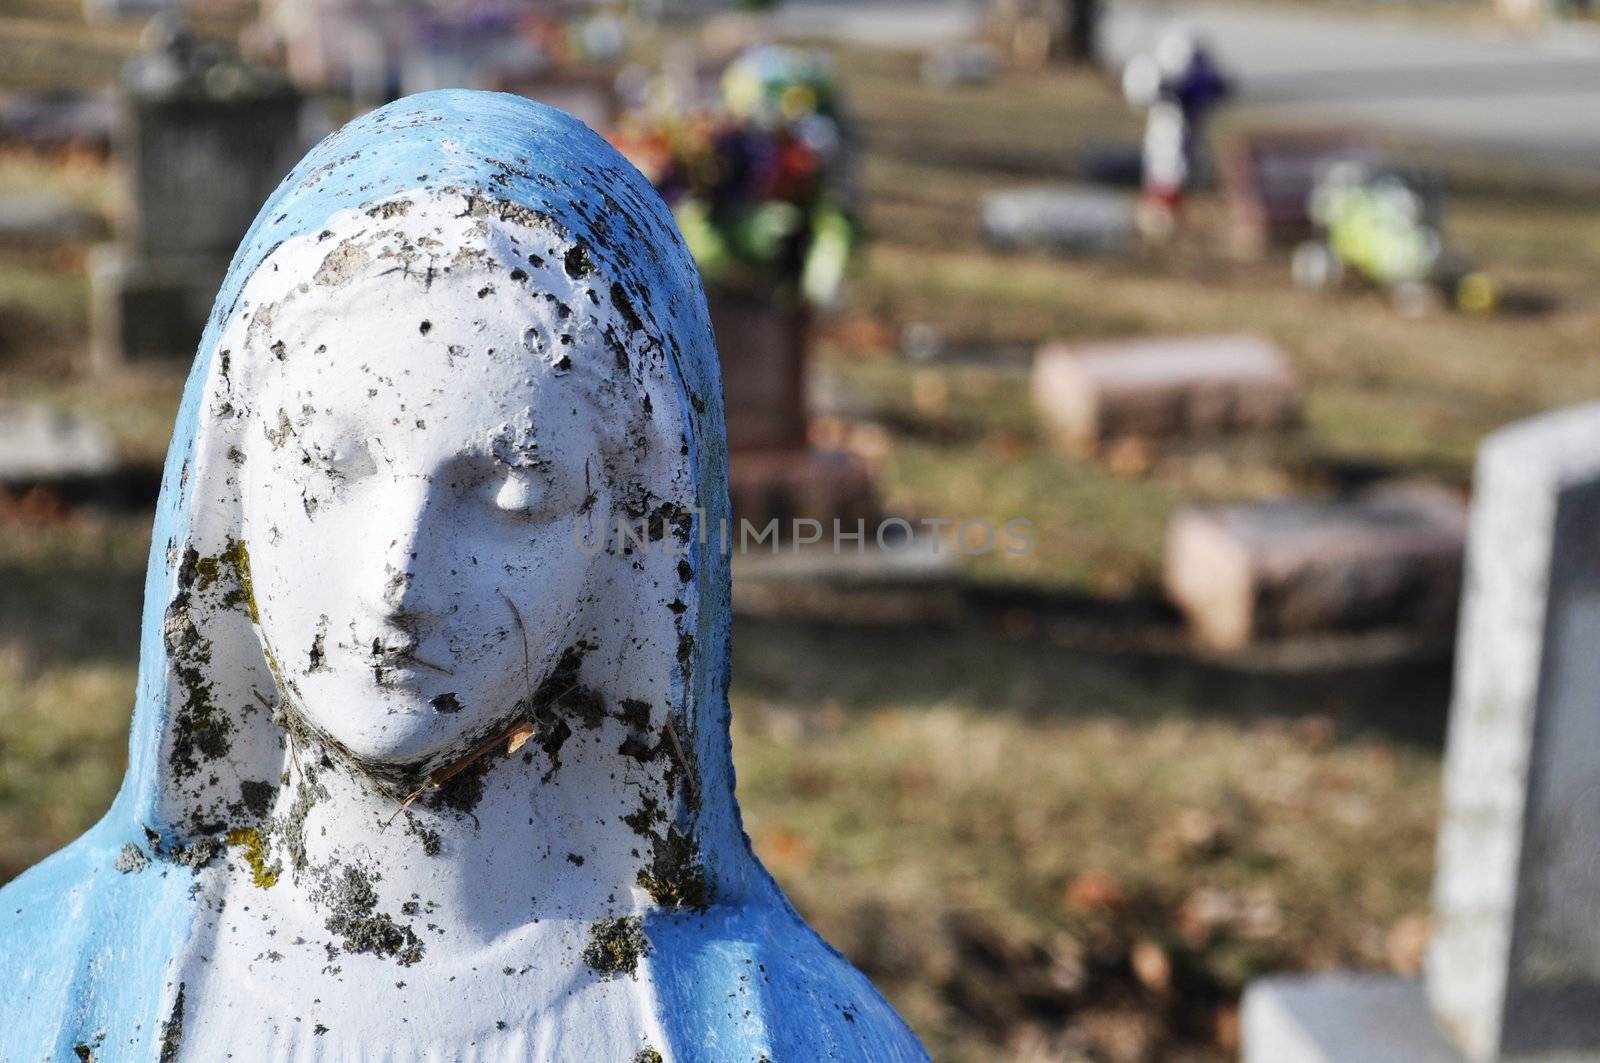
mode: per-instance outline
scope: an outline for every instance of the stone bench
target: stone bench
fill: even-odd
[[[1239,431],[1283,429],[1298,422],[1300,414],[1299,388],[1286,355],[1272,342],[1252,334],[1162,338],[1077,345],[1051,344],[1038,351],[1031,386],[1036,411],[1047,432],[1072,450],[1092,450],[1115,439],[1207,435]]]
[[[1169,597],[1182,610],[1199,640],[1217,649],[1237,650],[1260,638],[1398,626],[1446,632],[1454,619],[1465,540],[1465,503],[1443,489],[1417,488],[1375,490],[1349,499],[1323,500],[1290,499],[1185,508],[1174,517],[1167,534],[1164,582]]]

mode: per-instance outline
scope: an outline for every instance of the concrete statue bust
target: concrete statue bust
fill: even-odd
[[[271,198],[234,260],[188,383],[164,477],[147,584],[141,666],[127,777],[110,813],[82,838],[0,891],[0,1051],[4,1059],[773,1060],[918,1060],[925,1052],[871,985],[802,923],[748,849],[734,801],[727,718],[727,559],[700,534],[726,511],[726,463],[718,367],[697,277],[666,210],[645,182],[591,131],[561,113],[509,96],[451,91],[411,97],[358,120],[314,149]],[[637,539],[577,534],[620,519],[643,530]]]

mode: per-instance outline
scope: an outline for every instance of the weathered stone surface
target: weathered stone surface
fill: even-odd
[[[72,412],[32,403],[0,403],[0,486],[79,479],[104,475],[114,468],[115,452],[109,436],[100,426]]]
[[[697,536],[727,513],[726,456],[716,355],[695,266],[662,199],[618,153],[573,117],[503,93],[443,92],[408,98],[361,117],[302,161],[263,209],[222,287],[179,411],[154,527],[128,774],[113,809],[78,843],[0,888],[0,1059],[58,1058],[81,1035],[85,1051],[122,1059],[547,1059],[726,1059],[926,1061],[927,1053],[870,984],[799,920],[740,832],[728,739],[728,556]]]
[[[1324,501],[1289,499],[1183,509],[1168,529],[1164,581],[1169,596],[1183,610],[1198,638],[1218,649],[1238,649],[1261,637],[1394,626],[1446,629],[1455,616],[1466,524],[1464,504],[1442,489],[1381,489],[1348,499]]]
[[[1440,1023],[1470,1059],[1487,1060],[1559,1050],[1600,1052],[1600,878],[1594,826],[1600,819],[1600,654],[1600,553],[1600,404],[1590,404],[1522,422],[1491,437],[1479,453],[1445,777],[1428,987]]]
[[[984,196],[981,206],[982,226],[985,237],[991,245],[1005,249],[1052,251],[1069,254],[1093,254],[1121,250],[1132,244],[1136,236],[1134,200],[1126,194],[1093,188],[1057,186],[995,192]]]
[[[1052,343],[1036,355],[1032,385],[1035,409],[1051,434],[1073,448],[1090,449],[1111,439],[1210,434],[1242,430],[1283,428],[1298,421],[1300,410],[1299,387],[1286,355],[1272,342],[1252,334],[1162,338],[1072,346]]]
[[[1269,978],[1251,984],[1242,1003],[1242,1063],[1463,1063],[1461,1056],[1443,1039],[1431,1021],[1422,982],[1397,976],[1342,974]]]
[[[1594,647],[1600,640],[1600,560],[1600,402],[1534,418],[1491,436],[1480,451],[1466,562],[1466,590],[1459,633],[1426,983],[1344,976],[1266,980],[1251,987],[1244,1002],[1244,1063],[1436,1063],[1596,1063],[1600,1058],[1600,865],[1596,863],[1593,825],[1600,816],[1600,723],[1594,709],[1600,674]]]

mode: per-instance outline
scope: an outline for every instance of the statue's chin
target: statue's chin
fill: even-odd
[[[475,713],[470,707],[423,692],[389,690],[326,692],[314,705],[337,705],[343,709],[336,718],[311,707],[303,712],[307,722],[359,768],[385,773],[392,770],[426,775],[454,763],[487,739],[512,726],[508,718],[503,729],[496,715],[485,712],[481,705]],[[350,712],[353,705],[362,707]]]

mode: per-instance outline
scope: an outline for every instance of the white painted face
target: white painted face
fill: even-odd
[[[242,448],[242,507],[260,633],[289,698],[309,723],[356,755],[383,764],[407,764],[458,753],[501,727],[581,636],[582,604],[596,563],[573,530],[576,520],[610,521],[629,426],[640,416],[636,401],[617,382],[616,323],[588,280],[573,276],[560,236],[538,228],[495,226],[463,216],[460,196],[445,203],[417,203],[401,219],[346,225],[310,245],[280,249],[262,270],[317,281],[288,288],[279,302],[257,302],[247,341],[259,377]]]

